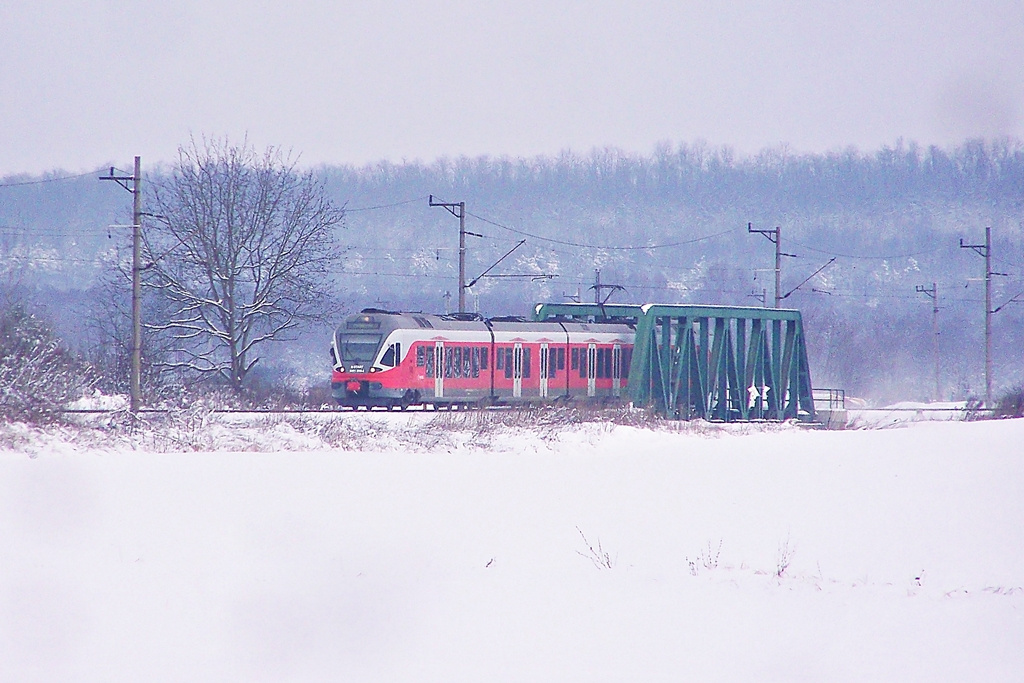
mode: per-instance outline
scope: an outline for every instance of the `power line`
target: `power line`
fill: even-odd
[[[5,259],[19,264],[26,263],[68,263],[73,264],[106,265],[109,261],[100,255],[92,259],[76,258],[64,256],[39,255],[35,254],[8,254],[0,256],[0,259]]]
[[[60,182],[77,179],[93,175],[104,169],[100,169],[75,175],[41,179],[40,180],[16,182],[4,183],[0,183],[0,188],[9,188],[43,184],[56,182]]]
[[[682,246],[716,238],[734,231],[734,229],[729,229],[721,232],[692,239],[671,243],[643,246],[617,246],[597,245],[574,242],[545,237],[532,233],[507,226],[470,212],[465,212],[470,216],[496,227],[531,238],[563,245],[581,248],[623,251],[641,251]]]
[[[905,258],[932,253],[939,251],[942,247],[936,247],[931,249],[915,252],[903,254],[883,255],[861,255],[840,253],[833,250],[824,250],[793,241],[791,243],[804,249],[818,253],[833,256],[845,258],[871,260],[881,260],[901,258]]]
[[[627,282],[621,285],[629,289],[649,291],[666,291],[686,295],[706,293],[741,295],[748,295],[750,291],[720,287],[690,287],[683,285],[663,284],[644,284]],[[874,292],[861,292],[846,290],[805,292],[797,291],[794,296],[801,294],[807,296],[824,295],[842,298],[862,299],[915,300],[917,296],[910,294],[886,294]],[[349,275],[373,277],[405,278],[433,280],[447,280],[450,276],[446,275],[356,271],[341,271],[340,275]],[[591,282],[580,276],[560,277],[560,281],[567,285],[587,285]],[[950,303],[977,303],[984,300],[970,297],[958,297],[948,296],[944,300]]]
[[[428,198],[428,196],[422,196],[418,197],[393,203],[380,205],[344,209],[346,213],[350,213],[375,210],[391,208],[422,201],[422,199]]]
[[[419,278],[445,280],[449,279],[449,275],[414,274],[410,273],[367,272],[363,271],[343,271],[338,274],[345,275],[372,276],[406,278]]]
[[[102,236],[102,232],[91,233],[84,231],[78,233],[58,232],[52,232],[48,230],[38,230],[25,226],[18,226],[0,225],[0,233],[15,235],[23,235],[27,237],[87,237],[94,236],[98,237]]]
[[[1022,264],[1003,258],[992,255],[992,260],[1017,268],[1023,268]]]

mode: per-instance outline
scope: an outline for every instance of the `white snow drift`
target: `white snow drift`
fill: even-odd
[[[265,452],[161,452],[119,445],[72,446],[58,439],[0,455],[0,681],[1012,681],[1024,670],[1024,420],[982,423],[929,423],[882,431],[812,432],[792,428],[699,434],[585,425],[553,433],[506,429],[480,449],[472,432],[422,448]]]

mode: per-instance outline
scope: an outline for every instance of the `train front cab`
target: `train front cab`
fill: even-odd
[[[406,406],[413,402],[414,396],[409,387],[408,343],[395,321],[376,315],[351,316],[336,332],[331,350],[334,367],[332,373],[332,396],[340,405],[350,407]]]
[[[411,352],[418,338],[414,330],[420,327],[415,316],[367,309],[359,314],[348,317],[335,333],[331,350],[333,363],[332,380],[332,395],[338,404],[348,407],[407,407],[418,400],[417,389],[414,380],[413,356]]]

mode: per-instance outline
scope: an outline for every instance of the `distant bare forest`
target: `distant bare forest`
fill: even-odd
[[[1009,302],[1024,291],[1024,146],[1017,140],[971,141],[951,150],[901,143],[868,154],[852,150],[822,154],[799,154],[777,147],[746,158],[707,144],[663,145],[645,156],[612,149],[529,159],[467,158],[317,169],[333,200],[346,206],[345,226],[337,237],[346,252],[336,280],[346,295],[337,305],[337,316],[365,306],[442,311],[456,308],[458,221],[442,209],[428,207],[427,195],[449,202],[466,202],[468,239],[467,277],[473,280],[524,238],[526,242],[472,288],[468,307],[486,314],[526,314],[536,301],[593,300],[596,269],[602,283],[622,286],[611,301],[760,305],[774,296],[774,246],[746,228],[781,228],[783,305],[803,310],[815,386],[845,387],[850,394],[885,400],[933,397],[932,300],[914,288],[938,286],[942,397],[962,398],[983,392],[984,260],[958,242],[983,243],[985,227],[992,227],[993,308],[995,385],[1001,391],[1024,383],[1024,305]],[[58,172],[38,177],[13,176],[0,181],[0,266],[5,296],[33,300],[73,342],[89,343],[78,322],[111,294],[98,286],[103,274],[125,261],[128,231],[108,225],[130,223],[130,196],[91,176],[45,183],[66,174]],[[324,330],[311,328],[281,348],[280,374],[326,374]],[[154,168],[145,179],[152,186],[167,176]],[[830,266],[803,282],[834,257]]]

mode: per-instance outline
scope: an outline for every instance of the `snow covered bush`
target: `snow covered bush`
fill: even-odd
[[[1009,418],[1024,417],[1024,385],[1008,392],[997,400],[994,412],[994,416],[998,418]]]
[[[0,417],[10,421],[45,421],[55,419],[67,403],[80,397],[93,383],[93,374],[90,368],[60,344],[48,326],[17,304],[0,311]]]

